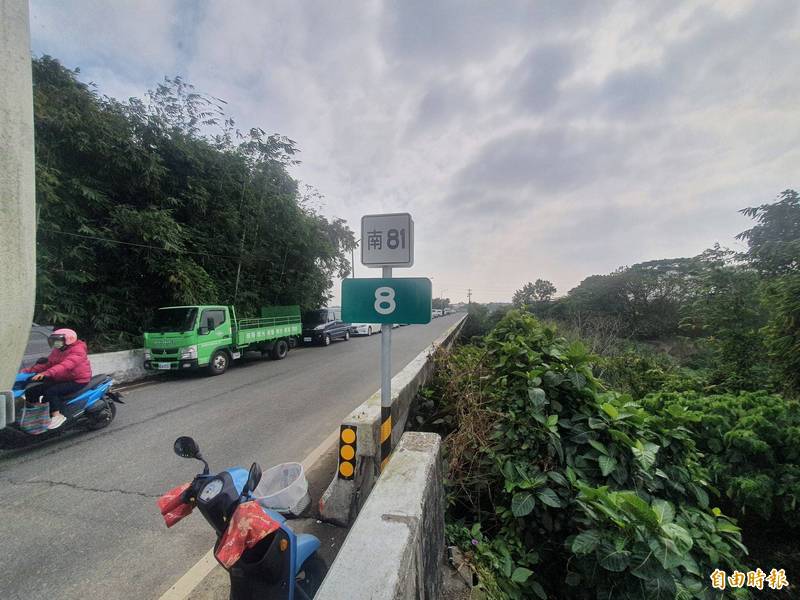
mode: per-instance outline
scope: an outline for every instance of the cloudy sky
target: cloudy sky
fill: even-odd
[[[361,214],[408,211],[415,217],[416,267],[397,274],[433,277],[434,292],[461,301],[471,287],[475,301],[506,300],[526,281],[540,277],[552,280],[562,294],[588,275],[655,258],[694,255],[716,242],[735,247],[733,236],[749,224],[736,210],[772,200],[783,188],[800,186],[800,4],[797,0],[709,1],[463,1],[451,0],[339,1],[30,0],[33,54],[50,53],[115,98],[138,96],[165,76],[180,74],[202,91],[224,99],[240,127],[258,126],[294,138],[303,153],[294,174],[325,196],[322,212],[347,219],[357,231]],[[357,276],[378,275],[358,264]]]

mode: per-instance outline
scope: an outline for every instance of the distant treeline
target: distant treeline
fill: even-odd
[[[308,309],[326,303],[333,276],[346,276],[350,267],[347,258],[355,243],[353,233],[341,219],[327,220],[306,203],[288,169],[298,151],[293,140],[255,128],[240,132],[222,110],[224,102],[198,93],[180,78],[167,79],[141,99],[132,98],[123,102],[101,95],[54,59],[46,55],[33,61],[38,240],[36,322],[72,327],[92,343],[92,349],[133,346],[155,307],[196,303],[234,303],[242,313],[255,314],[263,304],[299,304]]]
[[[550,282],[541,280],[527,284],[514,295],[514,305],[525,308],[539,317],[572,326],[582,339],[626,340],[656,342],[683,339],[691,342],[695,361],[691,366],[710,368],[712,381],[724,388],[734,390],[770,389],[800,393],[800,197],[795,190],[785,190],[775,202],[741,210],[755,221],[755,226],[737,236],[748,244],[747,252],[739,253],[716,246],[695,257],[649,261],[618,269],[611,274],[590,276],[562,297],[554,299],[555,289]],[[476,334],[499,320],[502,311],[491,316],[485,309],[474,307]]]

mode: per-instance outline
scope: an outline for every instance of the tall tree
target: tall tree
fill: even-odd
[[[445,309],[450,306],[451,302],[449,298],[432,298],[432,309]]]
[[[744,209],[742,213],[754,219],[757,224],[737,236],[748,243],[748,251],[742,256],[752,267],[762,274],[764,301],[769,311],[769,322],[764,331],[771,359],[782,373],[782,380],[787,391],[800,395],[800,197],[795,190],[787,189],[780,194],[777,202]]]
[[[701,255],[705,267],[699,275],[692,300],[682,308],[683,318],[681,322],[682,329],[703,340],[712,352],[712,382],[733,390],[750,390],[763,389],[769,386],[769,370],[766,359],[764,342],[761,328],[766,324],[766,312],[760,300],[761,296],[758,274],[752,269],[733,262],[733,252],[716,247]]]
[[[557,291],[555,286],[548,280],[537,279],[534,283],[528,282],[519,290],[514,293],[512,301],[515,307],[520,308],[538,303],[549,302]]]
[[[776,275],[800,272],[800,195],[794,190],[788,189],[779,194],[777,202],[742,209],[741,213],[754,219],[758,224],[740,234],[736,237],[747,242],[748,250],[744,255],[745,259],[762,273]]]
[[[313,309],[327,301],[333,277],[346,275],[350,268],[347,257],[356,240],[344,221],[325,219],[306,204],[287,168],[299,152],[291,139],[256,128],[240,132],[224,113],[223,102],[198,93],[180,78],[166,79],[144,98],[121,102],[101,95],[54,59],[46,56],[33,61],[38,227],[38,274],[36,319],[46,323],[74,326],[93,343],[93,348],[133,346],[155,307],[173,304],[206,303],[234,303],[243,314],[256,314],[262,305],[286,303]]]

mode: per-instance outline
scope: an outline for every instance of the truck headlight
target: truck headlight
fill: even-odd
[[[180,357],[182,360],[189,359],[197,359],[197,345],[192,345],[181,349]]]
[[[151,360],[151,353],[149,350],[145,350],[144,353],[144,360]]]

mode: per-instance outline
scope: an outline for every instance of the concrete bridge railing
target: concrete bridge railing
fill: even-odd
[[[320,511],[323,520],[342,526],[349,526],[358,514],[380,475],[381,451],[381,399],[379,390],[347,416],[341,424],[339,445],[340,449],[338,471],[319,503]],[[419,389],[427,382],[433,371],[434,366],[433,355],[437,348],[449,348],[459,334],[467,317],[465,315],[435,341],[431,346],[423,351],[392,379],[392,405],[391,409],[392,439],[394,446],[403,434],[411,405]]]
[[[363,507],[315,597],[316,600],[339,600],[343,598],[369,598],[373,600],[436,600],[442,597],[442,569],[444,557],[444,500],[442,462],[440,456],[441,438],[433,433],[407,432],[403,436],[389,460],[381,476]]]

